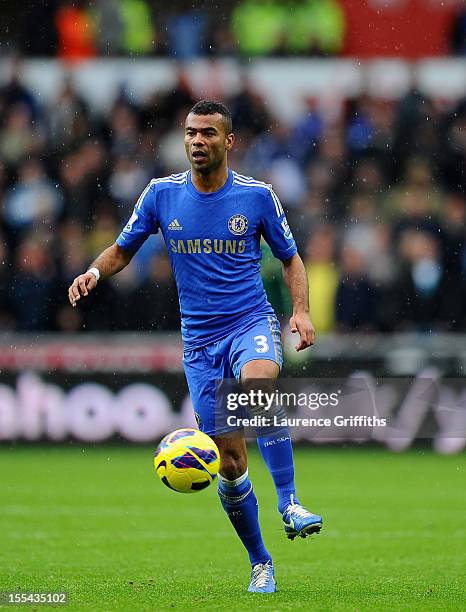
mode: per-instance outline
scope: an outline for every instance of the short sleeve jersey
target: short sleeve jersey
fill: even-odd
[[[246,316],[257,314],[274,314],[264,289],[260,273],[260,241],[262,236],[267,241],[275,257],[283,261],[293,256],[297,249],[280,201],[271,186],[229,170],[226,183],[217,192],[205,193],[199,192],[192,183],[190,171],[152,180],[141,195],[128,222],[117,239],[117,245],[135,252],[150,235],[161,231],[167,247],[179,294],[182,334],[185,348],[190,349],[207,345],[231,333]]]

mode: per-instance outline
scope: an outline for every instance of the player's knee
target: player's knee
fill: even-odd
[[[226,448],[221,450],[221,455],[220,472],[223,477],[229,480],[234,480],[243,475],[247,467],[247,460],[245,454],[235,448]]]
[[[242,375],[241,382],[244,392],[248,394],[250,398],[254,397],[254,403],[252,405],[258,410],[264,409],[266,405],[265,398],[266,394],[271,395],[274,393],[276,385],[276,377],[271,375],[276,373],[272,366],[278,367],[272,362],[268,362],[267,365],[271,363],[272,368],[268,369],[266,368],[261,370],[259,367],[252,371],[250,370],[243,375],[243,372]]]
[[[245,377],[241,382],[243,390],[247,393],[253,391],[257,393],[260,390],[265,393],[273,393],[276,386],[275,379],[271,378],[253,378],[255,377],[247,378]]]

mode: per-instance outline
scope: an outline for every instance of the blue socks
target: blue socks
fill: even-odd
[[[293,454],[290,433],[286,430],[281,430],[281,433],[276,433],[272,435],[257,438],[257,442],[262,456],[274,481],[278,497],[278,510],[282,515],[289,503],[299,503],[296,494],[294,479],[294,471]]]
[[[218,493],[223,507],[242,542],[248,552],[252,566],[272,560],[263,542],[259,524],[257,499],[254,493],[247,469],[244,474],[236,480],[230,481],[219,475]],[[256,438],[262,456],[274,481],[278,497],[278,510],[282,515],[289,504],[298,503],[294,481],[294,468],[291,438],[288,431],[282,429],[281,433]]]
[[[219,475],[218,493],[223,507],[237,533],[248,552],[252,567],[258,563],[264,563],[271,560],[271,556],[265,547],[261,534],[258,517],[258,506],[257,499],[253,491],[252,485],[248,475],[248,469],[245,474],[233,481],[228,480]]]

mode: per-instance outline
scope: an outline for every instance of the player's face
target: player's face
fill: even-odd
[[[223,164],[226,154],[232,147],[234,138],[232,134],[226,134],[225,126],[221,115],[218,113],[214,115],[200,115],[188,114],[185,125],[185,148],[188,159],[193,169],[203,174],[207,174],[215,170]]]

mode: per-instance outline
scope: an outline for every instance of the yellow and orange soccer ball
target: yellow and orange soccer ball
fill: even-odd
[[[215,442],[207,435],[200,431],[193,428],[186,428],[177,430],[169,434],[162,439],[155,453],[154,464],[157,475],[168,488],[181,493],[191,493],[202,490],[209,486],[217,475],[220,467],[220,454]]]

